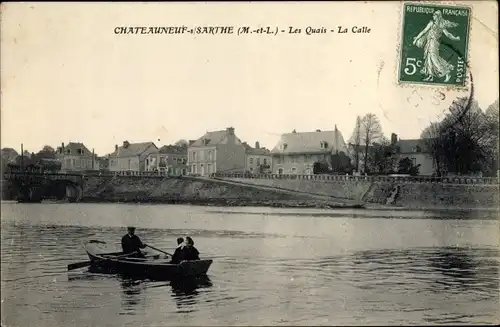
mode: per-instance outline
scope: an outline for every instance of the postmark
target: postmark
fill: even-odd
[[[398,76],[398,84],[423,84],[435,86],[465,87],[468,74],[467,68],[471,9],[465,6],[422,3],[404,3],[401,30]]]

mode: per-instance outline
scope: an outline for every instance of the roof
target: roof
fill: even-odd
[[[337,129],[332,131],[298,132],[287,133],[282,135],[280,140],[270,153],[274,154],[315,153],[332,153],[336,151],[342,151],[347,153],[347,148],[342,135]],[[326,148],[322,148],[321,143],[324,142],[328,142]],[[286,148],[282,148],[284,144],[286,144]]]
[[[190,147],[195,147],[214,146],[219,144],[226,139],[226,138],[229,134],[229,130],[221,130],[219,131],[214,131],[205,133],[205,134],[190,145]],[[236,139],[240,142],[241,142],[237,137]],[[204,140],[207,140],[206,143],[204,143]]]
[[[265,148],[254,148],[247,143],[245,142],[243,142],[243,146],[245,147],[245,151],[247,154],[260,155],[271,155],[270,150]]]
[[[398,146],[398,152],[403,154],[406,153],[417,153],[414,149],[418,146],[422,149],[418,152],[430,152],[428,151],[427,151],[427,147],[426,140],[424,139],[409,139],[403,140],[401,139],[395,144],[397,148]]]
[[[14,157],[19,155],[17,151],[15,149],[11,148],[2,148],[1,151],[2,156],[14,156]]]
[[[133,157],[138,156],[142,154],[151,146],[152,146],[157,149],[156,145],[152,142],[143,142],[139,143],[129,143],[127,147],[121,146],[111,154],[110,155],[110,156],[119,157]]]
[[[187,155],[187,147],[172,145],[164,145],[166,146],[162,146],[159,150],[159,153],[172,154]]]
[[[88,156],[92,157],[92,153],[83,143],[77,142],[69,142],[68,144],[64,144],[64,153],[62,154],[68,154],[67,150],[70,150],[70,155],[75,155],[79,154],[77,150],[81,150],[83,151],[82,156]],[[56,152],[57,153],[61,152],[60,151],[61,147],[57,147]]]

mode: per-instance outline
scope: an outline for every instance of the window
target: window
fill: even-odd
[[[196,161],[197,160],[196,156],[196,152],[194,150],[192,153],[192,161]]]
[[[69,149],[67,149],[66,153],[69,154],[71,154],[71,150]]]
[[[324,141],[321,141],[320,145],[321,149],[327,149],[328,147],[328,143]]]
[[[249,163],[252,164],[253,164],[253,160],[252,156],[249,160]]]
[[[158,166],[161,167],[166,167],[167,165],[166,157],[160,156],[159,158],[159,162]]]
[[[265,157],[263,160],[263,164],[266,165],[267,165],[267,160]]]
[[[260,158],[257,158],[256,161],[257,166],[261,165],[260,164]]]
[[[208,153],[208,160],[213,160],[213,150],[209,150]]]
[[[312,156],[310,155],[305,155],[305,161],[308,162],[312,161]]]
[[[278,174],[281,175],[283,174],[283,168],[279,168],[278,170]]]
[[[186,160],[187,162],[186,158],[182,158],[182,164],[186,164]]]
[[[149,166],[149,159],[146,159],[145,163],[146,161],[146,166]]]
[[[293,173],[291,174],[296,174],[296,167],[292,167],[291,172]]]
[[[412,165],[415,166],[416,166],[416,158],[411,158]]]
[[[421,151],[421,147],[418,145],[416,146],[412,149],[414,153],[415,152],[420,153]]]
[[[196,166],[194,163],[191,168],[192,168],[191,171],[192,173],[196,173]]]
[[[251,171],[253,173],[254,170],[252,166],[250,169],[250,173]]]
[[[282,150],[286,150],[287,148],[287,143],[284,143],[282,146]]]
[[[281,158],[282,157],[278,156],[276,158],[276,164],[281,164]]]
[[[210,163],[208,164],[207,165],[207,169],[209,174],[213,172],[212,169],[212,164]]]
[[[293,163],[297,163],[297,157],[293,155],[291,156],[290,157],[290,161]]]

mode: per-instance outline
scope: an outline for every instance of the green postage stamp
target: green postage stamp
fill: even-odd
[[[468,41],[471,11],[469,7],[423,3],[403,3],[403,18],[400,50],[399,83],[442,85],[461,87],[465,86],[467,71]]]

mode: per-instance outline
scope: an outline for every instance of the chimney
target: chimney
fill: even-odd
[[[227,129],[226,127],[226,131],[231,135],[234,135],[234,128],[233,127],[229,127]]]
[[[119,145],[115,144],[115,151],[118,151],[118,146]]]
[[[124,141],[123,143],[123,147],[126,148],[128,147],[130,143],[128,141]]]
[[[316,132],[321,132],[321,130],[319,129],[317,129]]]
[[[255,147],[256,149],[260,149],[260,145],[258,141],[256,142],[255,143]]]
[[[297,130],[293,129],[292,133],[296,133],[296,131]]]
[[[398,134],[392,133],[391,136],[391,145],[392,145],[396,144],[398,140],[397,135]]]
[[[189,146],[190,146],[195,142],[197,141],[195,140],[189,140]]]
[[[63,154],[64,152],[64,142],[61,143],[61,148],[60,153]]]

